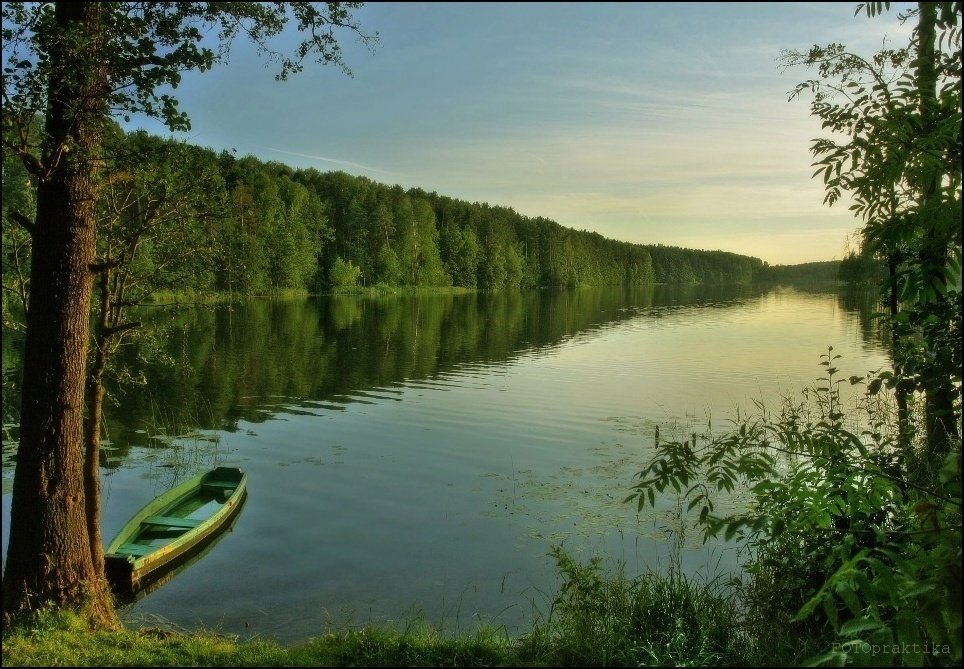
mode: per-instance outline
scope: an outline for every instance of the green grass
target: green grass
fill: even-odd
[[[266,640],[237,641],[221,635],[200,633],[190,634],[153,629],[110,631],[90,631],[79,615],[48,611],[35,616],[30,622],[16,624],[3,635],[2,666],[462,666],[518,665],[518,661],[512,641],[495,631],[485,629],[453,639],[445,638],[422,626],[413,626],[403,631],[368,628],[358,631],[324,634],[299,645],[287,648]]]
[[[192,305],[206,304],[210,305],[249,299],[253,297],[264,297],[278,299],[287,299],[306,296],[310,294],[308,290],[303,288],[280,288],[262,291],[246,292],[211,291],[198,292],[190,290],[180,291],[156,291],[150,294],[145,300],[145,304],[160,306],[181,305],[185,304]]]
[[[658,666],[757,665],[754,647],[742,626],[735,593],[718,580],[706,581],[686,578],[676,565],[663,574],[648,573],[632,578],[626,577],[621,568],[614,573],[603,573],[599,557],[586,564],[577,563],[557,548],[553,553],[564,580],[546,621],[535,624],[532,633],[518,644],[520,655],[527,664],[563,666]]]
[[[377,284],[369,286],[356,286],[336,288],[324,293],[315,293],[303,288],[290,288],[251,292],[230,292],[156,291],[146,298],[145,303],[157,306],[166,306],[180,304],[206,304],[210,305],[259,297],[286,299],[302,297],[315,294],[328,295],[380,296],[391,295],[409,296],[416,295],[458,295],[479,292],[477,289],[454,286],[390,286],[386,284]]]
[[[382,283],[369,286],[355,286],[334,288],[329,294],[334,295],[354,295],[367,296],[400,295],[404,296],[419,295],[453,294],[458,295],[480,292],[476,289],[457,286],[392,286]]]
[[[300,645],[285,648],[268,640],[238,641],[221,635],[177,633],[154,629],[91,632],[77,615],[46,610],[14,625],[3,634],[2,666],[499,666],[756,665],[758,658],[748,635],[741,628],[735,598],[717,583],[688,580],[673,569],[669,575],[646,574],[630,579],[619,570],[614,574],[604,573],[599,558],[580,565],[558,549],[554,553],[564,581],[546,616],[521,638],[510,638],[503,629],[483,628],[451,637],[418,622],[400,630],[371,628],[322,634]]]

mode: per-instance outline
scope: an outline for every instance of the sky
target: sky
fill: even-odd
[[[783,69],[779,61],[781,50],[837,42],[868,55],[879,49],[886,37],[891,47],[906,44],[908,29],[891,13],[870,20],[851,3],[368,3],[354,13],[364,31],[379,34],[379,44],[372,53],[347,32],[339,36],[351,77],[334,66],[310,66],[285,82],[274,81],[278,69],[242,39],[234,42],[228,61],[205,73],[187,73],[175,93],[193,122],[191,132],[174,135],[199,145],[323,171],[340,170],[383,183],[414,187],[473,202],[485,202],[625,241],[727,251],[755,256],[776,265],[842,258],[850,235],[861,226],[844,203],[825,207],[822,179],[812,179],[810,141],[824,135],[805,98],[788,102],[788,91],[813,74],[804,68]],[[298,35],[290,29],[272,45],[292,52]],[[160,124],[136,118],[128,125],[168,136]]]

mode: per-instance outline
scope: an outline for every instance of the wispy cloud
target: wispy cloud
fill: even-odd
[[[239,51],[214,82],[220,105],[196,101],[192,113],[211,146],[234,146],[298,166],[337,169],[406,187],[419,187],[470,201],[485,201],[623,239],[744,251],[774,262],[815,260],[838,252],[844,233],[860,225],[843,204],[832,209],[823,206],[823,182],[812,179],[812,140],[829,135],[810,112],[809,98],[788,102],[788,92],[796,82],[815,74],[804,68],[781,68],[780,50],[838,41],[866,55],[879,49],[883,35],[889,33],[893,44],[906,44],[912,24],[900,24],[896,13],[913,5],[900,2],[873,20],[840,3],[622,3],[601,14],[584,3],[560,3],[552,13],[530,3],[506,3],[495,9],[454,2],[437,10],[404,3],[369,3],[366,18],[384,32],[386,46],[373,57],[359,53],[350,60],[358,67],[354,80],[322,67],[277,88],[255,54]],[[210,100],[211,86],[208,79],[196,89],[198,99]]]
[[[394,172],[387,170],[364,165],[359,163],[327,157],[308,154],[284,150],[271,147],[262,147],[264,149],[287,155],[296,156],[331,163],[337,165],[352,167],[366,171],[389,175],[394,175]]]

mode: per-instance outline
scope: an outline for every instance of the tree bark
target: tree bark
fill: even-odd
[[[53,13],[60,35],[49,47],[50,70],[44,163],[47,171],[38,184],[35,229],[32,252],[31,293],[25,344],[20,434],[13,488],[7,559],[3,581],[4,616],[32,610],[49,603],[83,612],[93,624],[116,625],[116,620],[102,571],[98,571],[93,563],[86,512],[83,437],[85,376],[91,293],[91,266],[95,252],[95,207],[97,195],[97,159],[101,136],[101,119],[106,118],[107,75],[99,52],[103,46],[101,16],[104,9],[99,3],[58,2]]]
[[[950,376],[953,370],[939,328],[949,326],[925,326],[925,343],[935,359],[925,389],[925,421],[928,449],[933,465],[937,466],[949,451],[951,440],[958,437],[954,405],[954,391]],[[938,112],[938,87],[936,43],[937,7],[934,2],[919,2],[919,20],[917,30],[916,78],[918,86],[919,108],[925,135],[936,132]],[[926,175],[924,189],[919,204],[922,226],[926,233],[918,256],[926,283],[943,283],[948,254],[948,240],[938,232],[937,227],[928,217],[934,215],[929,209],[938,191],[941,179],[939,168],[931,167]],[[935,311],[940,319],[945,316],[947,295],[938,290],[935,296]]]

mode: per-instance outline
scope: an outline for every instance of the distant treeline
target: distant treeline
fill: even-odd
[[[874,256],[868,249],[864,249],[860,253],[850,252],[839,264],[838,280],[851,286],[870,285],[879,285],[887,278],[888,269],[886,260]]]
[[[346,286],[456,286],[485,289],[567,286],[638,285],[656,283],[707,284],[746,283],[761,279],[789,279],[791,271],[812,279],[810,266],[836,279],[831,263],[816,263],[790,268],[769,267],[759,259],[721,251],[705,251],[614,241],[593,232],[571,230],[543,217],[530,218],[505,207],[463,201],[416,188],[405,190],[341,172],[323,172],[214,151],[137,132],[126,134],[117,129],[108,143],[99,239],[107,257],[116,257],[125,243],[132,247],[129,260],[154,288],[255,293],[284,289],[323,291]],[[8,160],[3,169],[5,285],[9,278],[8,267],[22,269],[24,261],[7,258],[19,247],[6,203],[14,203],[20,212],[31,215],[32,186],[18,163]]]
[[[763,282],[831,282],[841,280],[841,261],[830,261],[812,262],[793,265],[764,265],[755,276],[756,280]]]

